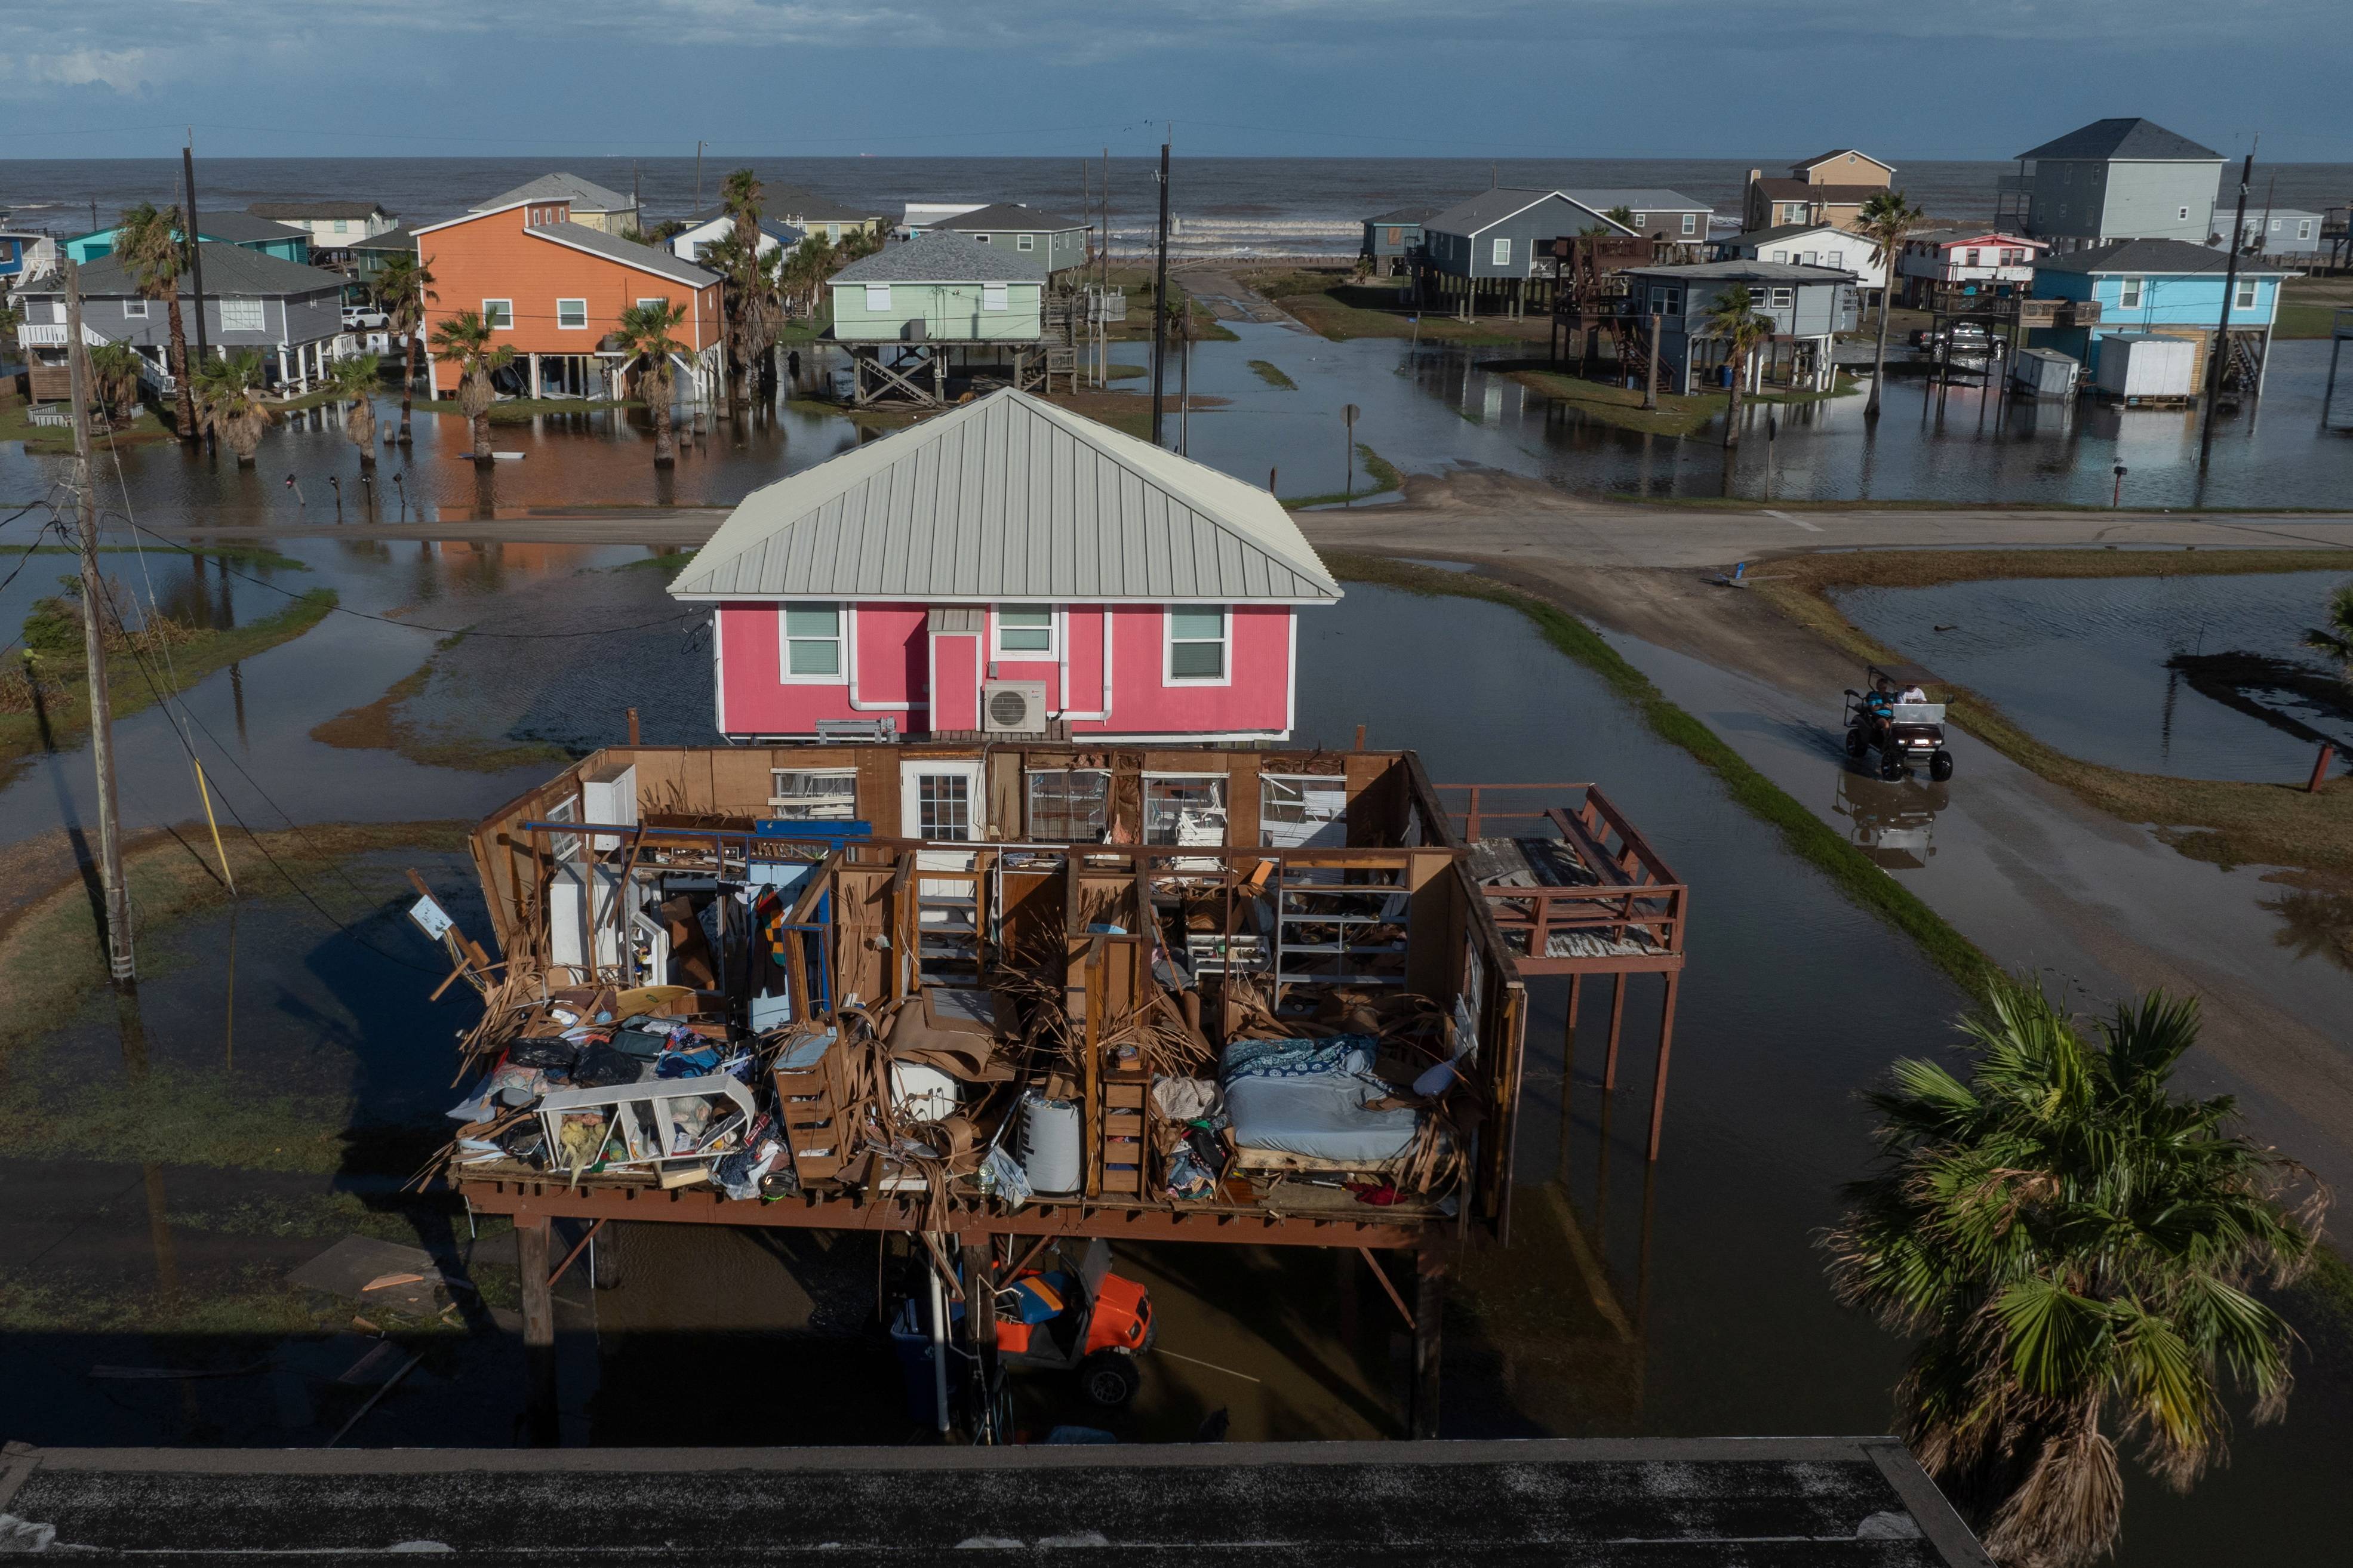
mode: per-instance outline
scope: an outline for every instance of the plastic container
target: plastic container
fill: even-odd
[[[1069,1101],[1047,1100],[1034,1095],[1025,1096],[1018,1157],[1033,1192],[1042,1194],[1067,1194],[1079,1191],[1082,1181],[1082,1117],[1079,1105]]]
[[[961,1102],[961,1085],[945,1072],[917,1063],[893,1062],[891,1067],[892,1099],[900,1114],[914,1121],[938,1121],[956,1113]]]

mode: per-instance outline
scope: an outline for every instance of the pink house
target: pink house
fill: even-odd
[[[1969,292],[1989,296],[2023,290],[2031,281],[2036,260],[2049,247],[2047,242],[1986,228],[1961,226],[1916,231],[1906,238],[1896,261],[1903,298],[1906,305],[1926,305],[1942,296]]]
[[[1337,601],[1342,593],[1288,514],[1267,492],[1021,393],[1007,389],[754,491],[739,506],[669,588],[674,598],[712,605],[717,728],[733,741],[814,737],[825,722],[890,721],[902,738],[1287,739],[1295,715],[1297,611]]]

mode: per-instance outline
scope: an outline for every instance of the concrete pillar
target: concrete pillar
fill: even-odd
[[[551,1222],[544,1216],[518,1216],[515,1226],[518,1266],[521,1278],[526,1384],[525,1414],[527,1430],[533,1447],[555,1447],[559,1441],[557,1388],[550,1258]]]

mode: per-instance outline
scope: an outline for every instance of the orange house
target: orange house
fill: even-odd
[[[533,396],[618,396],[616,382],[626,358],[613,338],[624,310],[658,299],[685,307],[685,317],[672,333],[688,350],[675,358],[681,396],[709,396],[721,373],[721,277],[659,248],[640,245],[572,221],[568,201],[523,201],[417,229],[417,253],[435,279],[423,325],[428,344],[438,324],[464,311],[478,311],[494,326],[496,342],[512,345],[524,392]],[[432,396],[454,394],[457,368],[427,358]]]

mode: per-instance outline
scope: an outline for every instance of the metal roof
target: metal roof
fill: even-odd
[[[1588,212],[1597,223],[1611,224],[1622,232],[1632,232],[1562,191],[1497,187],[1454,205],[1425,220],[1424,228],[1451,234],[1472,236],[1546,201],[1557,198]]]
[[[1660,211],[1687,211],[1714,212],[1713,208],[1706,204],[1671,189],[1662,188],[1596,188],[1592,189],[1567,189],[1559,193],[1580,205],[1606,214],[1611,207],[1621,205],[1637,212]]]
[[[200,247],[206,297],[291,297],[343,289],[346,279],[338,274],[216,240],[206,240]],[[135,280],[122,264],[120,253],[111,253],[79,268],[79,289],[85,296],[132,297],[139,292]],[[40,282],[20,286],[18,292],[29,296],[63,295],[63,277],[55,273]],[[193,281],[184,285],[183,300],[193,292]]]
[[[200,212],[197,226],[204,239],[246,244],[311,237],[308,230],[270,220],[266,217],[229,210],[219,212]]]
[[[378,215],[394,216],[373,201],[341,199],[322,199],[310,201],[261,202],[249,205],[247,210],[253,216],[277,220],[303,218],[332,220],[364,220]]]
[[[1089,226],[1078,220],[1063,217],[1018,203],[998,203],[936,221],[926,226],[933,231],[974,232],[977,231],[1051,233],[1083,229]]]
[[[555,225],[527,226],[524,234],[563,244],[699,289],[721,281],[720,275],[681,259],[665,249],[641,245],[581,224],[568,222]]]
[[[1750,259],[1733,260],[1623,269],[1627,275],[1697,281],[1761,281],[1776,283],[1825,283],[1855,281],[1857,274],[1843,268]]]
[[[2074,273],[2092,275],[2224,273],[2230,265],[2230,254],[2225,250],[2179,240],[2161,238],[2137,238],[2119,241],[2037,261],[2037,272]],[[2254,267],[2242,258],[2238,276],[2297,276],[2294,271]]]
[[[1435,204],[1417,204],[1399,207],[1375,216],[1364,221],[1377,225],[1419,225],[1445,209]]]
[[[746,497],[669,588],[680,599],[819,598],[971,601],[1289,603],[1335,601],[1342,591],[1275,497],[1226,474],[1008,388],[786,478]]]
[[[829,281],[836,286],[877,282],[1044,282],[1048,275],[1042,264],[1010,248],[987,244],[961,234],[928,230],[905,242],[892,243],[835,273]]]
[[[2139,117],[2102,119],[2016,156],[2022,159],[2160,161],[2190,160],[2221,162],[2223,155]]]
[[[581,211],[620,212],[631,210],[637,205],[627,196],[569,174],[560,172],[544,174],[501,195],[473,205],[470,211],[486,212],[529,202],[546,201],[566,201]]]
[[[1824,222],[1791,224],[1743,232],[1715,242],[1721,245],[1740,246],[1765,245],[1789,240],[1800,236],[1833,232],[1868,243],[1868,237]]]

